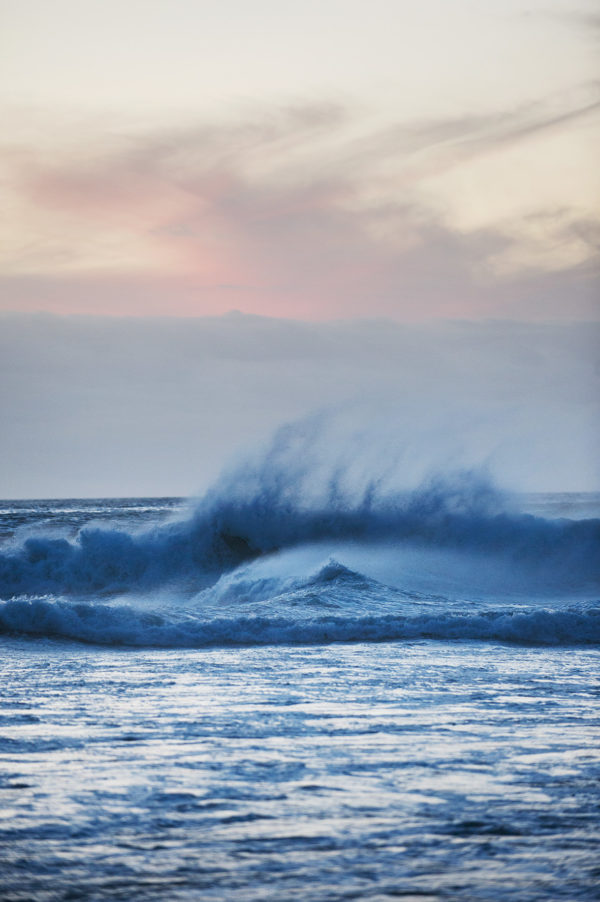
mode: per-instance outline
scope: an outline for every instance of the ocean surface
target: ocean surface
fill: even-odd
[[[600,900],[600,494],[555,494],[508,497],[468,473],[434,481],[412,492],[382,493],[373,485],[352,497],[334,482],[314,496],[282,484],[274,469],[238,482],[222,482],[195,503],[176,498],[0,501],[0,898],[5,902],[76,900],[373,900]]]

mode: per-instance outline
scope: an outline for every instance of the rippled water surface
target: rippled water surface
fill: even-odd
[[[596,899],[600,892],[598,833],[600,814],[600,651],[596,648],[537,648],[473,642],[411,642],[246,648],[143,650],[90,647],[49,641],[3,637],[0,646],[0,895],[5,902],[112,899],[159,900],[273,900],[410,899],[513,900]]]
[[[472,479],[445,480],[410,494],[307,506],[302,480],[292,498],[270,463],[257,483],[227,482],[193,505],[174,499],[110,499],[10,502],[0,504],[0,902],[160,902],[270,902],[401,899],[522,902],[600,899],[600,541],[599,496],[554,494],[510,500]]]

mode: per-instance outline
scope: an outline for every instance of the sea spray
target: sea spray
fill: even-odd
[[[599,642],[597,600],[600,594],[600,519],[552,519],[520,512],[513,499],[498,489],[482,468],[432,473],[412,490],[398,487],[398,473],[388,461],[376,472],[345,452],[339,458],[322,453],[323,425],[318,416],[280,430],[263,453],[237,463],[186,513],[149,527],[118,528],[94,524],[84,525],[75,536],[32,534],[0,550],[0,631],[59,637],[106,644],[188,647],[289,642],[372,641],[414,638],[455,638],[555,644]]]
[[[193,592],[216,581],[220,574],[254,558],[304,544],[345,541],[382,542],[450,550],[459,553],[501,556],[507,565],[553,574],[557,580],[574,579],[584,583],[597,583],[600,575],[600,520],[554,520],[497,510],[498,499],[477,480],[474,492],[464,473],[459,482],[439,479],[410,493],[349,503],[338,499],[328,507],[308,507],[270,485],[254,496],[210,493],[188,519],[133,533],[105,528],[83,528],[75,541],[44,536],[27,538],[21,547],[0,553],[0,594],[4,599],[23,594],[105,595],[145,591],[175,582]]]

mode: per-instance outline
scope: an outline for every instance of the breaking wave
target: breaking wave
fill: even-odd
[[[431,638],[493,640],[551,644],[600,642],[600,609],[596,603],[600,585],[600,519],[550,519],[520,512],[481,473],[463,472],[430,479],[414,491],[396,490],[382,478],[348,479],[348,468],[320,471],[309,457],[282,433],[263,457],[226,473],[187,516],[146,529],[85,526],[74,538],[61,535],[33,535],[0,551],[0,632],[134,646],[185,647]]]
[[[600,644],[600,604],[587,602],[556,607],[524,605],[497,608],[440,597],[403,591],[378,582],[331,559],[314,572],[304,576],[268,573],[253,565],[223,575],[213,587],[203,590],[183,604],[180,596],[151,610],[120,600],[111,603],[61,598],[17,598],[0,603],[0,632],[107,645],[190,648],[284,644],[316,644],[336,642],[373,642],[406,639],[473,640],[545,645]],[[283,569],[289,568],[289,561],[283,560]]]
[[[187,520],[168,523],[141,533],[104,528],[83,527],[75,540],[45,536],[28,537],[21,546],[0,552],[0,598],[22,595],[107,595],[145,592],[174,583],[190,594],[216,582],[220,575],[261,556],[311,543],[336,542],[389,543],[502,559],[507,567],[527,568],[534,576],[597,586],[600,581],[600,520],[552,520],[502,510],[502,499],[487,484],[461,476],[459,483],[436,481],[414,492],[381,497],[366,492],[355,504],[344,498],[332,497],[327,505],[312,506],[280,487],[277,492],[264,489],[249,497],[247,492],[210,493]]]
[[[420,616],[403,618],[398,616],[341,618],[331,617],[305,622],[276,617],[220,618],[204,622],[170,623],[155,615],[142,614],[131,609],[38,600],[8,602],[0,615],[0,623],[5,631],[69,639],[99,644],[154,647],[202,647],[235,645],[306,644],[360,641],[389,641],[401,639],[444,639],[491,640],[530,644],[594,644],[600,642],[600,609],[586,613],[576,612],[525,611],[489,612],[480,615]]]

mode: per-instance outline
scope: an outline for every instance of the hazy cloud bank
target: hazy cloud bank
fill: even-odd
[[[347,466],[392,467],[407,485],[438,469],[485,464],[501,482],[520,490],[600,489],[598,466],[600,375],[598,328],[589,324],[537,325],[506,322],[442,322],[425,326],[395,324],[384,320],[306,323],[232,314],[223,317],[190,319],[119,319],[16,314],[0,316],[1,468],[0,497],[188,494],[202,489],[232,457],[245,453],[283,423],[321,411],[328,455]]]

